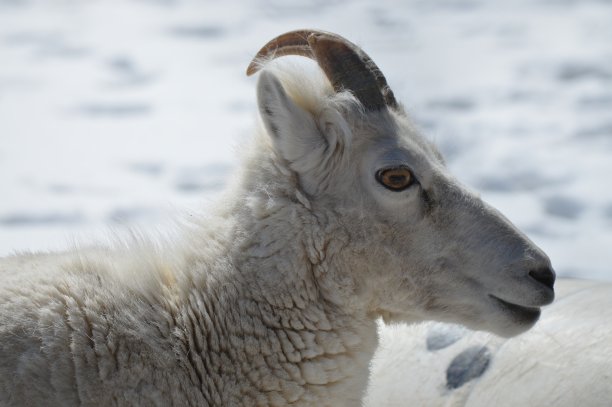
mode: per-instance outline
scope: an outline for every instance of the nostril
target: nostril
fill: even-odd
[[[529,274],[532,278],[541,283],[552,289],[554,285],[555,279],[555,272],[551,268],[548,267],[530,271]]]

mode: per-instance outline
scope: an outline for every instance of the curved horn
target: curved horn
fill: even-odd
[[[296,30],[281,35],[268,42],[255,56],[247,69],[247,75],[251,75],[257,72],[261,67],[260,61],[287,55],[297,55],[307,57],[316,61],[330,81],[335,91],[350,90],[368,110],[378,110],[384,107],[397,108],[397,102],[384,76],[378,67],[366,53],[354,44],[339,35],[319,30]]]

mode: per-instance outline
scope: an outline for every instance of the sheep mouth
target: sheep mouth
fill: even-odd
[[[532,307],[524,306],[509,302],[502,299],[491,294],[488,295],[491,297],[501,309],[507,312],[511,315],[516,319],[520,321],[531,321],[535,322],[540,316],[541,312],[540,308],[536,307]]]

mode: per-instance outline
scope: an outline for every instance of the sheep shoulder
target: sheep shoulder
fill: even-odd
[[[189,236],[195,247],[172,248],[167,256],[154,254],[153,250],[113,251],[99,248],[84,252],[12,256],[0,261],[0,276],[5,284],[0,289],[0,404],[86,404],[106,405],[123,404],[164,404],[237,405],[246,401],[249,405],[324,404],[336,397],[358,403],[366,386],[368,363],[377,341],[372,321],[338,313],[322,299],[308,267],[300,268],[294,258],[305,256],[293,246],[280,251],[264,237],[265,249],[246,238],[231,247],[218,238]],[[354,371],[364,371],[356,380]]]

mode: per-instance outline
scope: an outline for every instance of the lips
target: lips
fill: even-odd
[[[488,295],[504,310],[508,312],[514,317],[518,320],[523,321],[534,321],[538,319],[541,313],[540,308],[523,306],[506,301],[491,294]]]

